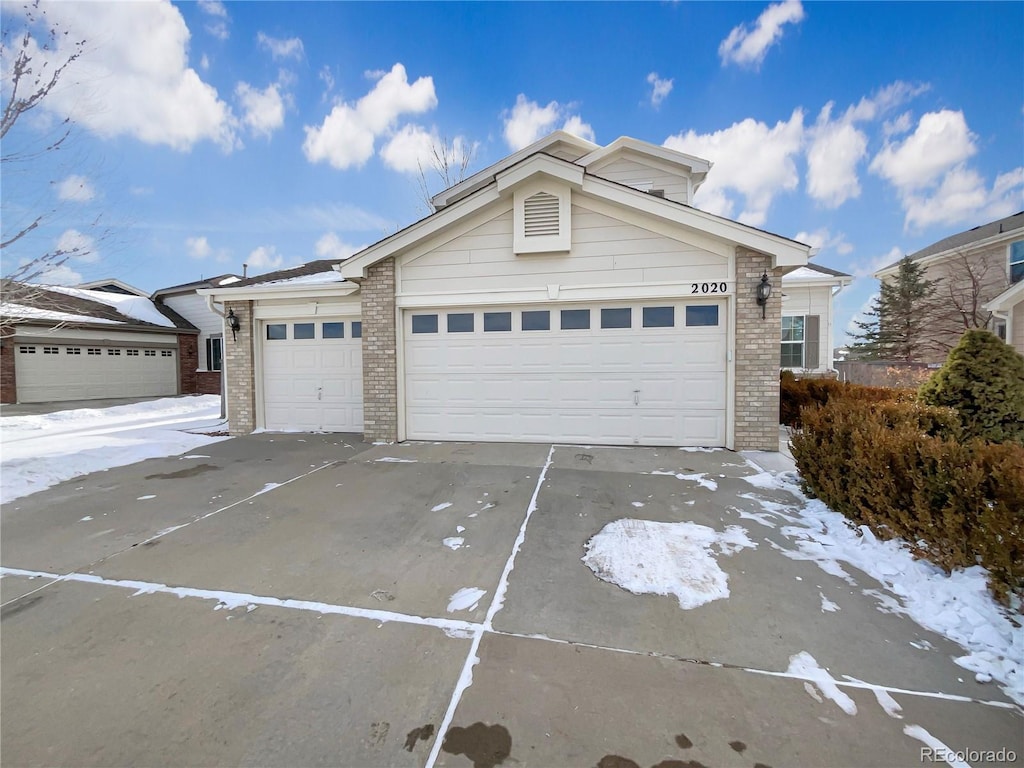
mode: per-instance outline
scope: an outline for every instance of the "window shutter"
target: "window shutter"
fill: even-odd
[[[559,236],[559,201],[556,196],[545,192],[538,192],[524,200],[524,237]]]
[[[819,367],[820,363],[820,316],[812,315],[805,318],[805,338],[804,367],[808,369],[815,369]]]

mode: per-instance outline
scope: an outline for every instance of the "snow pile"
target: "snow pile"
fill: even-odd
[[[706,473],[698,473],[692,474],[678,473],[671,471],[656,470],[649,473],[653,475],[664,475],[673,476],[681,480],[685,480],[695,482],[699,485],[706,488],[711,491],[716,491],[718,486],[716,481],[707,477]]]
[[[721,555],[730,555],[742,549],[756,547],[740,526],[729,526],[724,533],[693,523],[662,523],[644,520],[623,519],[608,524],[587,543],[583,562],[602,580],[616,585],[634,594],[676,595],[682,609],[690,609],[729,596],[728,579],[715,560],[715,547]]]
[[[54,291],[81,298],[104,304],[113,308],[121,314],[127,317],[161,326],[174,328],[175,324],[158,310],[153,302],[147,297],[113,293],[104,291],[74,288],[63,286],[46,286],[47,290]]]
[[[102,324],[118,324],[119,321],[39,308],[5,302],[0,305],[0,314],[15,319],[37,319],[53,321],[60,323],[73,323],[82,322]]]
[[[3,480],[0,499],[4,503],[39,491],[74,477],[148,459],[178,454],[227,438],[196,434],[184,430],[210,429],[220,424],[220,399],[217,395],[163,399],[103,409],[79,409],[40,415],[0,418],[1,464]]]
[[[464,610],[474,610],[478,607],[480,600],[486,595],[486,590],[472,587],[461,588],[451,596],[447,608],[448,613]]]
[[[339,272],[332,270],[330,271],[317,273],[269,281],[261,285],[308,285],[338,283],[346,281]]]
[[[880,582],[888,594],[873,590],[865,590],[880,601],[880,609],[907,615],[924,628],[934,631],[962,646],[969,653],[954,660],[957,664],[973,672],[979,682],[999,681],[1004,692],[1019,703],[1024,704],[1024,633],[1019,629],[1024,623],[1024,615],[1007,610],[993,600],[987,588],[987,572],[979,566],[956,570],[949,574],[928,561],[915,559],[908,545],[901,540],[879,541],[867,526],[854,527],[844,516],[831,510],[821,500],[808,500],[798,488],[796,473],[784,473],[778,476],[761,473],[744,479],[759,487],[786,491],[798,499],[799,509],[749,495],[744,497],[758,500],[767,513],[784,512],[784,519],[794,524],[782,526],[780,532],[796,544],[796,550],[780,550],[792,559],[813,561],[826,572],[855,583],[842,567],[843,563],[856,567]]]

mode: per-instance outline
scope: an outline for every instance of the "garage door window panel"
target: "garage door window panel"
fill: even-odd
[[[484,332],[506,332],[512,330],[511,312],[484,312]]]
[[[344,338],[344,323],[340,322],[324,322],[322,325],[322,338],[327,339],[337,339]]]
[[[632,325],[632,310],[628,308],[606,308],[601,310],[601,329],[629,329]]]
[[[266,336],[267,340],[283,340],[287,339],[287,324],[268,324],[266,327]]]
[[[550,331],[550,311],[544,310],[524,310],[521,314],[521,329],[524,331]]]
[[[351,323],[351,332],[352,338],[361,338],[362,334],[361,331],[362,325],[360,321],[355,321]]]
[[[433,334],[438,332],[438,314],[412,315],[412,334]]]
[[[447,316],[447,329],[448,333],[470,333],[474,332],[474,313],[449,313]]]
[[[586,330],[590,328],[590,309],[574,309],[572,310],[561,310],[560,317],[560,326],[562,330]]]
[[[306,340],[315,338],[315,323],[297,323],[293,325],[293,339],[298,340]]]
[[[675,324],[675,307],[670,306],[643,307],[643,328],[672,328]]]
[[[688,305],[685,310],[687,327],[711,327],[719,325],[719,307],[716,305]]]

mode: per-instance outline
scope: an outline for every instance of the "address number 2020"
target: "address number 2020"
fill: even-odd
[[[691,284],[691,294],[714,294],[727,292],[727,284],[724,282],[710,282],[696,283]]]

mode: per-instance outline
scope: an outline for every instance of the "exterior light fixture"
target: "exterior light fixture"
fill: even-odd
[[[756,301],[762,308],[762,319],[766,318],[766,306],[772,290],[772,286],[765,270],[756,289]]]
[[[228,325],[232,333],[233,341],[237,341],[237,333],[240,328],[240,320],[235,314],[233,309],[229,309],[226,318]]]

